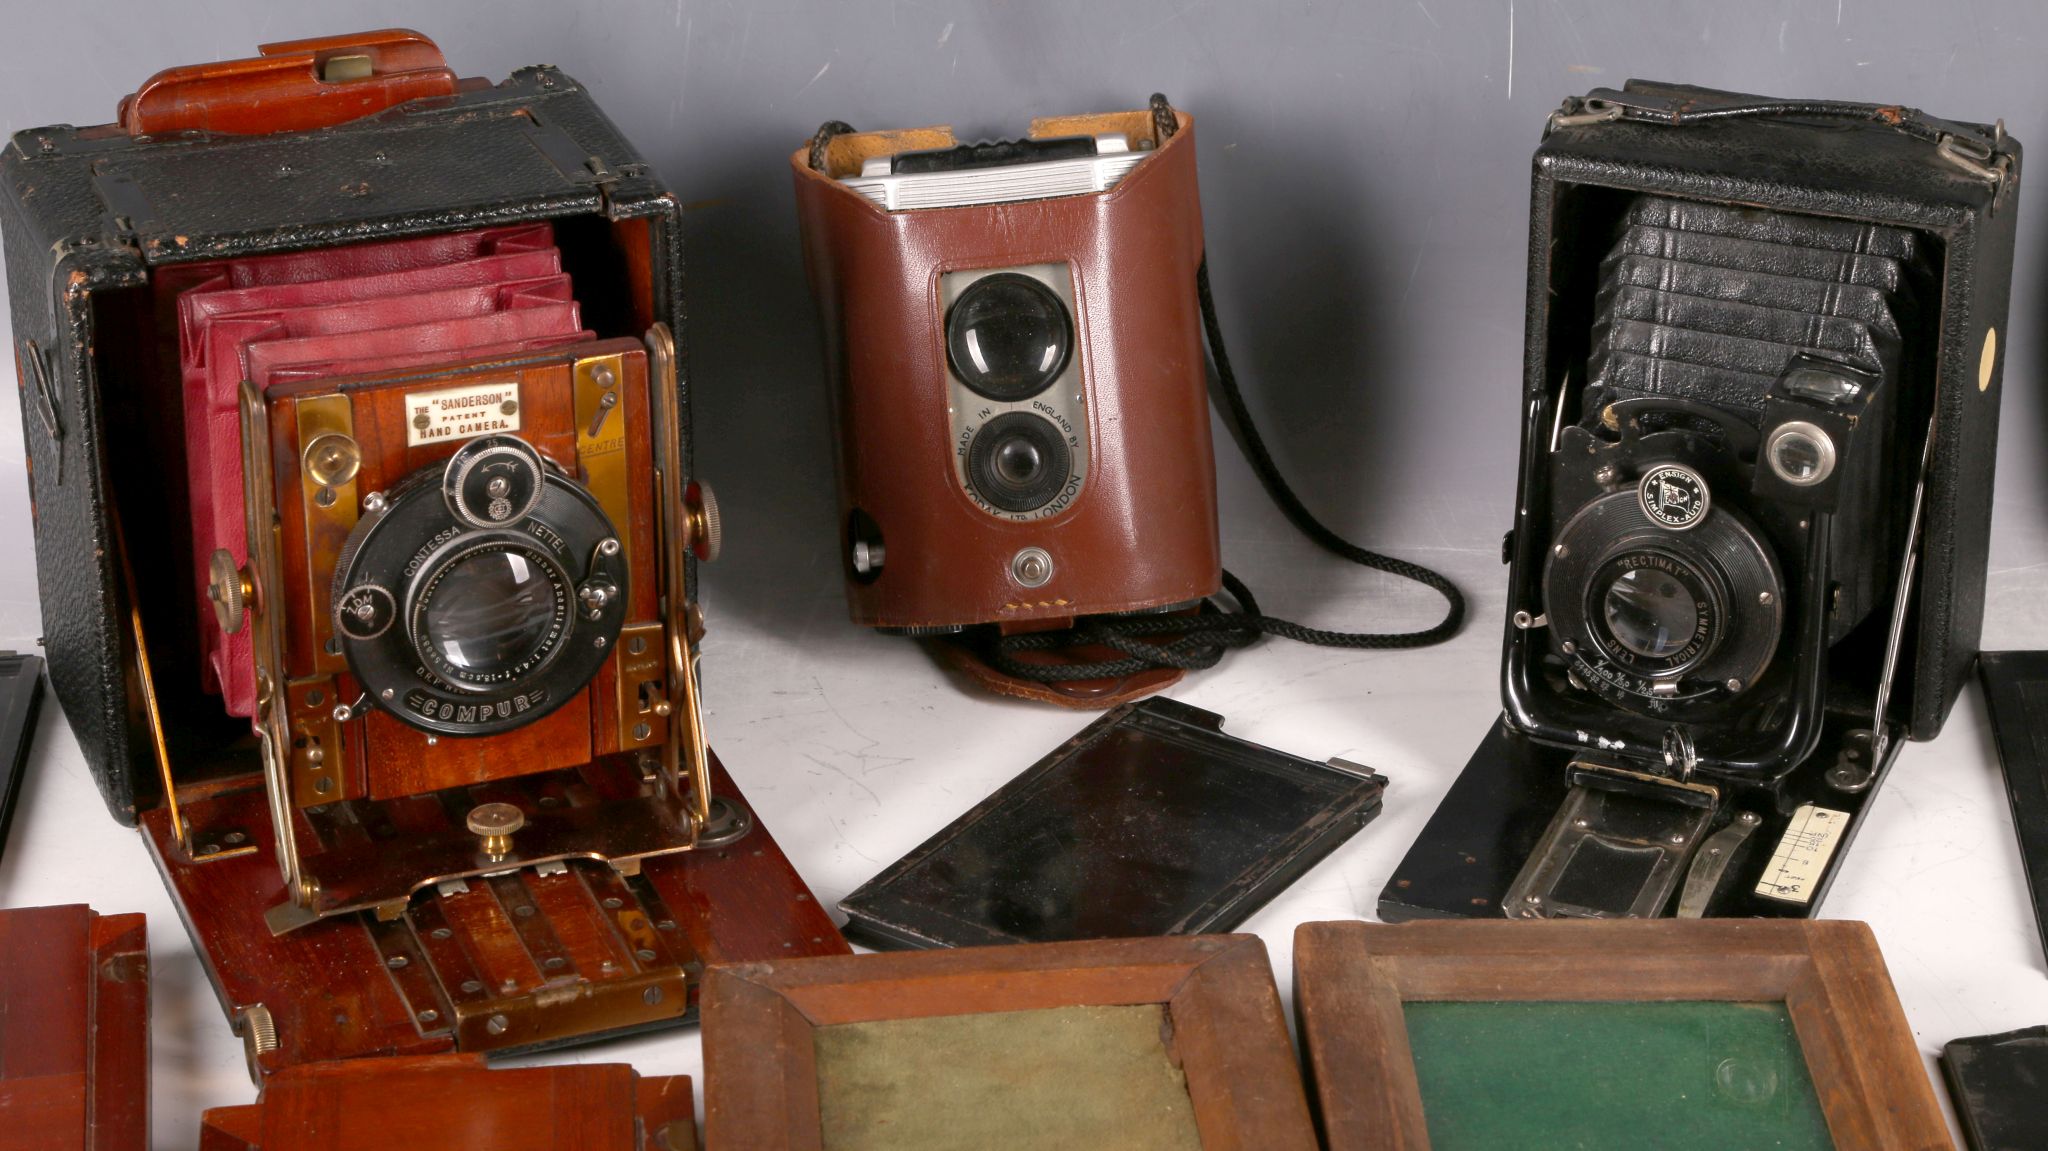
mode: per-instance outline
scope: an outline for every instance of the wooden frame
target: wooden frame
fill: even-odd
[[[1329,1151],[1421,1151],[1431,1147],[1402,1004],[1419,1001],[1651,1002],[1656,1001],[1782,1002],[1790,1016],[1834,1144],[1840,1150],[1950,1148],[1949,1130],[1873,935],[1865,924],[1843,921],[1671,920],[1549,921],[1433,921],[1394,926],[1347,922],[1303,923],[1296,932],[1294,997],[1318,1124]]]
[[[642,1077],[625,1064],[577,1064],[490,1070],[480,1054],[377,1058],[295,1065],[270,1078],[255,1104],[209,1109],[202,1120],[199,1151],[359,1151],[403,1147],[488,1147],[495,1151],[693,1151],[697,1146],[693,1093],[688,1076]]]
[[[707,976],[703,1004],[707,1144],[725,1151],[819,1151],[823,1148],[814,1031],[834,1024],[981,1014],[1076,1006],[1163,1005],[1170,1020],[1169,1048],[1184,1075],[1204,1151],[1315,1149],[1313,1126],[1264,944],[1254,935],[1210,935],[1010,946],[810,959],[711,968]]]
[[[149,1139],[149,959],[143,914],[101,915],[82,905],[0,910],[0,1145],[46,1151],[141,1151]]]

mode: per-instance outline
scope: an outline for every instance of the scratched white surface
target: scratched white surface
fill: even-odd
[[[721,754],[763,820],[828,907],[1081,726],[1082,717],[966,695],[910,643],[858,633],[841,621],[839,600],[791,590],[788,627],[718,617],[712,579],[713,628],[706,652],[710,724]],[[1267,942],[1283,992],[1288,988],[1292,930],[1304,920],[1372,917],[1377,893],[1498,708],[1493,693],[1502,589],[1500,569],[1477,551],[1426,551],[1475,593],[1475,625],[1442,649],[1411,653],[1342,653],[1268,641],[1168,693],[1227,716],[1227,731],[1310,757],[1338,755],[1376,767],[1391,778],[1384,814],[1245,924]],[[1930,1058],[1949,1039],[2048,1021],[2048,981],[1978,692],[1971,688],[1940,741],[1909,746],[1873,807],[1824,911],[1828,917],[1866,919],[1876,930],[1921,1050]],[[149,914],[154,972],[154,1102],[158,1146],[183,1146],[201,1109],[248,1100],[239,1042],[231,1035],[137,836],[106,819],[69,733],[53,708],[45,713],[13,837],[0,868],[0,905],[76,902]],[[1244,526],[1270,517],[1239,500],[1226,548],[1272,605],[1332,625],[1422,613],[1423,599],[1308,555],[1307,545]],[[2006,546],[1992,580],[1991,637],[2011,646],[2048,645],[2042,570]],[[697,1033],[675,1031],[548,1056],[555,1060],[630,1061],[644,1073],[686,1073],[702,1078]]]
[[[1212,276],[1254,410],[1310,503],[1360,541],[1443,567],[1473,594],[1473,623],[1453,643],[1425,653],[1342,653],[1268,641],[1168,693],[1227,716],[1227,731],[1312,758],[1340,753],[1391,778],[1384,816],[1252,918],[1286,987],[1293,926],[1308,919],[1362,916],[1494,715],[1503,573],[1494,560],[1512,494],[1529,151],[1560,97],[1641,75],[1767,93],[1902,102],[1961,119],[2005,118],[2019,138],[2036,143],[2048,97],[2048,8],[2028,0],[1784,0],[1735,6],[1635,0],[1450,0],[1349,4],[1321,0],[986,3],[981,0],[524,2],[380,0],[342,7],[219,0],[192,11],[136,0],[10,10],[0,46],[0,129],[103,120],[142,77],[164,65],[243,55],[259,41],[402,23],[439,38],[459,73],[494,77],[545,60],[580,78],[691,206],[687,241],[698,466],[724,495],[733,543],[705,580],[709,722],[724,762],[827,906],[1081,727],[1086,717],[968,695],[909,643],[860,633],[844,621],[816,336],[796,244],[784,156],[823,119],[880,127],[954,121],[966,135],[1016,134],[1028,116],[1134,106],[1156,88],[1196,115]],[[1940,741],[1909,746],[1868,816],[1824,913],[1873,923],[1923,1053],[1953,1038],[2048,1021],[2048,982],[1978,691],[1970,688]],[[155,1144],[189,1148],[201,1109],[251,1099],[239,1052],[137,836],[108,820],[57,708],[48,707],[0,876],[0,907],[75,901],[150,915],[154,966]],[[1985,646],[2048,647],[2048,533],[2040,354],[2042,193],[2023,190]],[[1219,435],[1226,558],[1271,611],[1327,626],[1410,626],[1431,617],[1434,597],[1319,556],[1280,521]],[[31,644],[40,630],[16,415],[0,416],[0,644]],[[701,1073],[696,1033],[672,1032],[551,1057],[635,1063],[644,1073]]]

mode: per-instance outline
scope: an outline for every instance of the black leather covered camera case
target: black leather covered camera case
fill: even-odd
[[[1500,725],[1481,747],[1382,897],[1384,917],[1507,914],[1511,916],[1810,915],[1902,741],[1937,734],[1976,656],[1981,625],[2020,151],[2001,126],[1954,123],[1896,106],[1782,100],[1634,81],[1568,101],[1551,119],[1534,161],[1518,510],[1502,556],[1510,566]]]
[[[681,207],[577,81],[548,66],[523,69],[501,83],[457,79],[425,36],[394,30],[264,47],[261,56],[160,72],[123,104],[116,124],[24,130],[0,156],[0,200],[51,681],[113,816],[142,830],[258,1076],[298,1062],[368,1055],[531,1049],[691,1019],[703,965],[847,949],[705,744],[696,705],[694,555],[718,533],[691,476],[682,352]],[[371,537],[414,507],[424,539],[475,550],[415,562],[429,580],[479,573],[505,597],[451,596],[437,623],[426,586]],[[382,633],[357,607],[404,590],[411,627],[461,667],[380,674],[362,650]],[[216,340],[202,377],[192,372],[200,313],[214,335],[262,329],[267,344]],[[452,284],[458,272],[499,278],[433,292],[389,289],[394,282]],[[636,806],[654,818],[637,844],[617,814]]]

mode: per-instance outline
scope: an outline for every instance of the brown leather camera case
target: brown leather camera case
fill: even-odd
[[[837,180],[859,172],[867,157],[955,145],[950,128],[840,135],[828,143],[821,172],[801,149],[791,159],[809,269],[825,332],[839,445],[842,515],[860,511],[880,525],[888,562],[872,581],[848,578],[849,607],[856,623],[889,627],[1064,622],[1078,616],[1186,603],[1218,591],[1220,566],[1213,460],[1195,280],[1203,249],[1192,119],[1178,112],[1179,131],[1157,141],[1149,111],[1035,120],[1033,138],[1122,132],[1135,148],[1157,148],[1109,192],[976,206],[885,211]],[[978,508],[955,479],[947,402],[948,379],[940,280],[949,271],[1064,263],[1071,271],[1091,462],[1085,484],[1071,505],[1053,516],[1021,522],[998,518]],[[1031,545],[1052,555],[1055,573],[1042,588],[1021,588],[1010,576],[1011,558]]]

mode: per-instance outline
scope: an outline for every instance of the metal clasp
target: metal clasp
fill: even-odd
[[[2004,124],[2001,119],[1994,126],[1992,139],[1987,141],[1978,136],[1945,132],[1938,136],[1935,155],[1961,171],[1992,186],[1994,190],[1994,208],[2002,205],[2006,195],[2017,176],[2009,153],[2000,152],[1997,147],[2005,138]]]
[[[1559,128],[1574,127],[1613,122],[1622,118],[1625,110],[1621,104],[1599,99],[1572,100],[1549,116],[1544,132],[1546,136]]]

